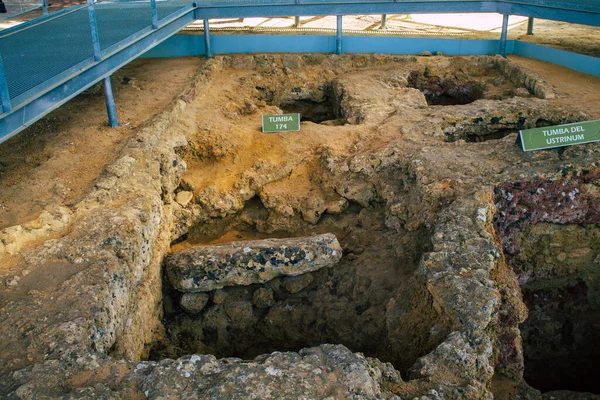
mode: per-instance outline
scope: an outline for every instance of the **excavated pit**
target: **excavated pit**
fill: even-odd
[[[518,95],[528,97],[529,93],[527,89],[514,84],[503,72],[497,63],[462,63],[458,62],[445,67],[432,63],[421,68],[410,72],[407,79],[408,87],[417,89],[423,93],[429,106],[448,106],[469,104],[481,99],[488,99],[501,100]]]
[[[301,121],[310,121],[318,124],[321,123],[329,125],[342,125],[348,122],[346,116],[346,114],[341,103],[343,95],[343,87],[335,80],[312,83],[300,82],[296,82],[292,81],[280,82],[282,86],[257,86],[258,95],[259,101],[263,101],[268,105],[277,107],[285,113],[299,113],[301,116]]]
[[[568,180],[537,182],[517,182],[506,185],[496,190],[499,213],[496,218],[496,226],[500,228],[507,260],[517,275],[525,304],[528,309],[528,317],[520,326],[523,343],[524,367],[524,377],[527,383],[543,392],[561,390],[600,394],[600,385],[597,379],[597,373],[600,369],[600,351],[597,345],[600,340],[600,198],[597,191],[598,177],[584,171],[580,175]]]
[[[423,229],[412,232],[390,230],[385,225],[385,214],[381,204],[364,207],[353,203],[340,215],[324,215],[317,224],[306,229],[265,233],[256,228],[268,217],[269,211],[255,197],[236,215],[191,228],[185,243],[178,243],[175,248],[212,243],[301,236],[330,232],[336,235],[343,249],[342,259],[336,265],[306,274],[276,278],[265,283],[219,289],[208,292],[207,303],[199,313],[185,311],[180,304],[182,296],[165,280],[165,338],[154,345],[150,359],[175,358],[187,354],[213,354],[218,357],[236,357],[247,359],[275,351],[294,351],[326,343],[342,344],[352,350],[393,363],[400,370],[406,372],[416,359],[430,351],[446,337],[449,328],[443,317],[435,312],[423,281],[414,275],[421,255],[431,248],[429,234]]]
[[[203,62],[191,85],[160,114],[137,129],[102,171],[80,203],[44,214],[44,218],[3,231],[3,249],[17,262],[4,277],[0,353],[0,396],[163,398],[250,398],[456,398],[467,399],[512,398],[543,399],[542,392],[557,389],[598,392],[591,372],[598,370],[598,243],[599,239],[598,154],[594,144],[525,154],[508,136],[519,129],[585,119],[537,75],[501,57],[431,57],[311,54],[307,55],[246,55],[218,57]],[[172,264],[186,254],[226,255],[266,248],[246,243],[313,243],[323,236],[336,243],[334,260],[298,274],[288,271],[260,280],[193,290],[177,283]],[[260,128],[261,114],[302,113],[301,131],[263,134]],[[442,107],[428,102],[424,90],[438,90],[438,104],[456,102]],[[238,241],[231,254],[212,248]],[[255,271],[267,263],[259,257],[247,263]]]
[[[284,113],[301,113],[301,120],[317,123],[321,123],[327,121],[333,121],[341,118],[341,112],[339,99],[337,99],[331,83],[327,83],[319,86],[315,92],[311,93],[309,97],[302,95],[302,89],[298,87],[292,88],[289,94],[280,99],[279,106]]]
[[[186,213],[179,225],[184,226],[171,244],[172,253],[189,247],[264,239],[302,237],[313,234],[334,233],[343,248],[343,256],[336,265],[300,275],[281,276],[265,282],[192,293],[176,290],[165,273],[163,280],[163,325],[151,347],[149,360],[175,359],[190,354],[210,354],[220,358],[234,357],[248,360],[277,351],[296,351],[328,343],[341,344],[353,351],[391,363],[406,377],[419,377],[419,367],[455,328],[450,314],[440,309],[438,295],[421,264],[434,248],[430,229],[419,216],[414,222],[408,215],[429,215],[430,220],[453,200],[454,193],[447,182],[433,187],[444,200],[424,205],[417,177],[394,150],[383,150],[384,154],[363,152],[361,141],[338,137],[349,150],[339,151],[316,142],[300,163],[284,164],[285,155],[276,154],[275,140],[266,135],[257,139],[257,146],[241,151],[247,138],[229,125],[252,120],[259,113],[300,113],[304,131],[353,128],[341,125],[378,125],[413,112],[426,113],[414,122],[426,132],[428,118],[439,123],[445,141],[483,142],[501,139],[520,129],[574,120],[572,114],[550,110],[535,97],[552,96],[541,81],[534,90],[525,83],[535,81],[501,60],[488,57],[440,59],[435,63],[404,60],[396,71],[383,68],[365,80],[359,72],[326,70],[312,73],[311,79],[294,68],[278,69],[278,58],[255,58],[258,73],[231,79],[223,94],[229,100],[222,112],[226,123],[217,129],[205,120],[198,123],[199,131],[182,153],[188,169],[174,194],[188,193],[195,201],[190,215]],[[533,386],[546,390],[538,377],[532,377],[535,334],[525,335],[526,377]],[[508,368],[522,369],[522,360],[501,354]],[[231,169],[240,171],[229,180],[212,182],[209,174],[232,175]],[[313,66],[314,56],[292,59]],[[522,332],[535,332],[525,322]],[[247,92],[243,101],[236,98],[238,92]],[[520,317],[508,316],[507,320],[515,322]],[[454,105],[454,116],[446,113]],[[500,323],[500,337],[506,333]]]

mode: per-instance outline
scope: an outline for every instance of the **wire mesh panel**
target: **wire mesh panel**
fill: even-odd
[[[94,62],[94,52],[88,10],[84,7],[27,27],[5,35],[0,36],[0,53],[3,61],[8,90],[11,100],[23,95],[29,96],[41,85],[48,86],[48,82],[56,81],[75,73],[80,69]],[[138,36],[152,30],[152,14],[149,2],[121,2],[117,3],[96,3],[96,16],[100,47],[103,54],[109,53],[119,45],[126,46]],[[157,7],[159,22],[164,20],[170,16],[191,7],[191,2],[158,2]]]
[[[42,7],[42,0],[4,0],[4,5],[6,9],[6,13],[0,13],[0,21],[14,16],[26,12]],[[2,7],[0,4],[0,11],[2,11]]]
[[[62,16],[0,38],[0,51],[4,65],[10,97],[14,98],[42,83],[86,60],[93,57],[93,50],[87,10],[81,9]]]
[[[149,2],[118,2],[114,3],[101,3],[96,5],[96,15],[98,26],[98,30],[100,37],[100,46],[103,51],[115,45],[133,35],[147,28],[151,28],[152,20],[151,7]],[[157,12],[159,21],[178,11],[190,7],[190,3],[157,2]]]

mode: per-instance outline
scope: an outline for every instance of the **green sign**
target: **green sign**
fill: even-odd
[[[523,151],[528,151],[546,149],[600,141],[600,120],[591,121],[539,128],[518,131],[520,134]]]
[[[296,113],[294,114],[284,114],[266,115],[262,115],[262,132],[277,132],[300,131],[300,114]]]

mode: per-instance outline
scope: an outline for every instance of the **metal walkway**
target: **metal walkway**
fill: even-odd
[[[341,16],[349,14],[418,13],[466,13],[497,12],[505,15],[505,26],[510,14],[600,26],[600,0],[362,0],[200,0],[192,4],[192,0],[150,1],[136,1],[93,4],[93,0],[88,0],[88,4],[63,10],[0,32],[0,143],[5,141],[78,94],[103,79],[110,123],[116,126],[116,117],[109,77],[113,72],[166,39],[197,19],[222,18],[322,15],[338,15],[338,36],[341,36]],[[209,48],[208,29],[205,29],[206,42]],[[504,28],[502,41],[507,38]]]
[[[156,2],[156,17],[153,19],[153,10],[150,2],[104,3],[67,9],[0,32],[0,55],[7,89],[0,97],[3,112],[0,116],[0,142],[5,141],[49,112],[63,104],[68,100],[180,30],[194,20],[194,5],[190,2]],[[91,19],[95,20],[95,30],[90,23]]]

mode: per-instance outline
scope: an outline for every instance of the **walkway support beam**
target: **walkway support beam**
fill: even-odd
[[[381,19],[381,24],[379,28],[380,29],[387,29],[387,14],[382,14]]]
[[[103,79],[103,86],[104,88],[105,102],[108,116],[109,126],[114,127],[119,126],[116,111],[116,107],[112,90],[111,79],[110,81],[111,76],[109,75]]]
[[[205,53],[205,57],[209,60],[212,56],[210,42],[209,22],[208,18],[203,20],[204,31],[204,35]]]
[[[337,15],[337,20],[336,41],[336,54],[340,55],[343,54],[342,45],[342,15]]]
[[[504,14],[503,17],[503,22],[501,35],[500,42],[500,46],[499,53],[501,56],[506,58],[507,33],[509,16],[508,14]]]
[[[527,30],[527,35],[533,35],[534,19],[533,17],[529,17],[528,19]]]

